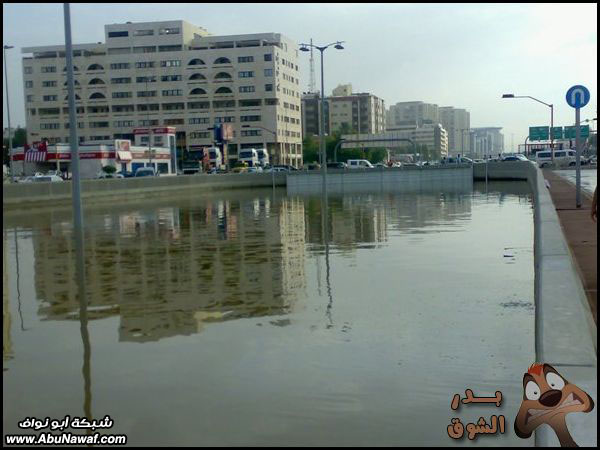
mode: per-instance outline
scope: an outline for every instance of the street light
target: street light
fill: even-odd
[[[4,69],[6,81],[6,96],[7,108],[8,128],[9,150],[8,148],[9,158],[9,163],[11,175],[11,181],[15,182],[13,167],[12,142],[11,131],[10,116],[9,97],[8,78],[8,74],[6,66],[6,50],[14,48],[14,46],[4,45],[3,47],[4,65]]]
[[[554,159],[553,132],[553,104],[549,104],[530,96],[516,96],[513,94],[503,94],[502,97],[503,99],[508,98],[529,98],[551,108],[551,116],[550,137],[550,142],[552,163],[554,163]]]
[[[325,127],[324,115],[325,111],[324,100],[325,96],[324,85],[324,69],[323,54],[326,49],[331,46],[338,50],[342,50],[345,48],[341,45],[345,41],[336,41],[338,42],[331,43],[325,46],[318,46],[311,44],[300,44],[300,51],[309,52],[311,47],[320,51],[321,55],[321,124],[319,132],[321,161],[321,168],[323,175],[323,182],[326,183],[326,166],[325,141],[324,137]]]

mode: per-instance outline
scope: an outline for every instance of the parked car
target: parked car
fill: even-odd
[[[316,163],[311,163],[307,165],[307,170],[311,171],[312,170],[320,170],[321,168],[320,164]]]
[[[263,168],[259,166],[254,166],[256,167],[248,167],[247,173],[261,173],[263,172]]]
[[[347,162],[349,170],[350,169],[359,169],[374,168],[374,166],[367,160],[361,159],[358,159],[354,160],[348,160]]]
[[[118,173],[112,173],[100,172],[97,178],[100,179],[109,179],[120,178],[124,178],[124,176],[122,174]]]
[[[133,172],[129,171],[120,171],[116,173],[122,175],[123,178],[127,178],[134,177],[135,175]]]
[[[158,173],[156,173],[155,169],[151,167],[141,167],[137,169],[135,173],[135,177],[158,176]]]
[[[244,173],[248,172],[248,167],[249,167],[247,163],[239,161],[240,162],[237,162],[233,168],[232,172],[235,173]]]
[[[554,161],[556,165],[561,166],[574,166],[576,163],[576,152],[573,150],[554,150]],[[541,168],[548,166],[552,164],[552,156],[551,151],[538,151],[536,154],[536,161]]]
[[[529,162],[529,160],[525,155],[521,154],[517,154],[515,155],[509,155],[502,158],[502,161],[522,161]]]
[[[289,170],[287,168],[283,167],[271,167],[264,170],[265,173],[278,172],[289,172]]]
[[[343,162],[330,162],[328,163],[327,164],[327,168],[330,169],[347,169],[347,164]]]
[[[63,182],[64,180],[60,177],[56,175],[43,175],[41,176],[37,176],[33,177],[32,181],[35,182]]]

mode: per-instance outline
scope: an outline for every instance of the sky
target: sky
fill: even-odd
[[[427,4],[293,3],[272,4],[258,3],[224,4],[214,3],[106,4],[71,4],[72,39],[74,43],[104,42],[104,24],[182,19],[205,28],[214,35],[274,32],[283,34],[299,43],[311,41],[320,46],[337,41],[345,41],[345,50],[325,50],[325,92],[329,93],[339,84],[351,83],[354,92],[369,92],[383,99],[387,107],[398,102],[415,100],[467,109],[470,113],[472,127],[503,127],[506,152],[524,142],[530,126],[550,125],[550,108],[529,99],[501,99],[502,94],[528,95],[554,105],[554,126],[573,125],[576,111],[566,104],[565,95],[570,86],[585,85],[591,93],[590,103],[580,111],[582,120],[597,117],[597,4]],[[10,89],[11,127],[25,126],[21,47],[64,44],[64,20],[62,4],[3,3],[3,44],[16,47],[7,51],[7,69]],[[300,52],[301,90],[307,92],[309,79],[309,53]],[[315,54],[316,83],[320,86],[320,58]],[[7,128],[6,99],[3,103],[3,125]],[[6,90],[6,75],[3,79],[3,94]]]

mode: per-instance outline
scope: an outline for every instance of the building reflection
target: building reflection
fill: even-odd
[[[293,307],[298,294],[305,286],[304,261],[304,207],[302,201],[284,198],[274,205],[269,198],[258,198],[251,200],[207,200],[187,208],[173,207],[142,209],[134,213],[109,213],[86,218],[85,253],[85,271],[88,302],[88,319],[93,320],[118,315],[120,319],[119,336],[120,341],[147,342],[171,336],[197,334],[206,323],[240,318],[285,314]],[[74,252],[70,221],[53,220],[51,225],[32,236],[35,256],[35,287],[40,301],[39,314],[49,320],[71,320],[77,318],[79,307],[76,296]]]

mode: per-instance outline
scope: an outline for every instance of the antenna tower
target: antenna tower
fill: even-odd
[[[314,60],[313,55],[312,38],[310,42],[311,43],[310,54],[310,73],[309,88],[309,92],[313,93],[316,92],[315,81]]]

